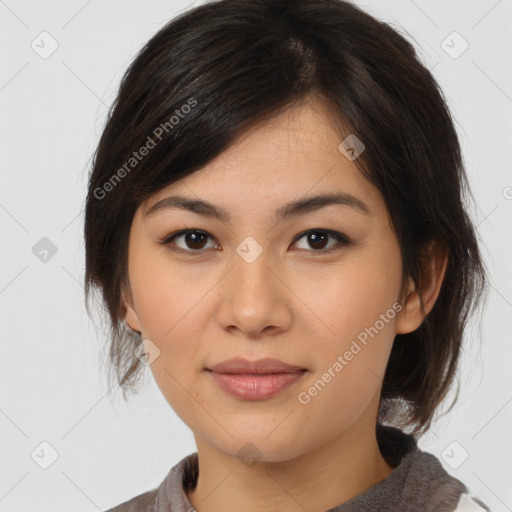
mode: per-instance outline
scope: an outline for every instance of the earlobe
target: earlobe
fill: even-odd
[[[406,334],[417,329],[421,323],[423,318],[419,315],[420,307],[419,295],[414,285],[412,278],[409,281],[409,286],[405,300],[402,303],[402,307],[397,320],[395,330],[396,334]]]
[[[125,312],[124,320],[129,327],[133,330],[139,333],[141,332],[141,328],[137,313],[133,307],[131,300],[128,299],[123,291],[122,296],[122,301]]]
[[[396,328],[395,330],[397,334],[406,334],[414,331],[421,325],[424,319],[432,310],[439,295],[446,272],[448,260],[448,251],[437,243],[430,244],[430,252],[425,261],[420,279],[419,290],[416,287],[412,278],[409,279],[409,286],[403,306],[396,323]]]

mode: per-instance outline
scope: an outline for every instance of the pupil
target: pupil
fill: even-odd
[[[326,245],[325,241],[327,240],[327,237],[325,233],[317,232],[313,232],[309,234],[309,240],[313,242],[313,246],[315,247],[315,243],[317,243],[319,239],[323,239],[321,243],[320,242],[321,247],[316,246],[316,248],[324,249],[325,245]]]
[[[312,246],[318,249],[323,249],[326,245],[327,238],[328,238],[326,234],[321,232],[313,232],[308,235],[308,239]],[[198,233],[187,233],[186,236],[186,241],[188,245],[195,249],[202,248],[204,245],[204,241],[205,235]],[[203,243],[200,242],[201,238]]]
[[[199,233],[188,233],[186,236],[187,245],[192,237],[192,245],[194,249],[200,248],[205,244],[200,244],[199,242],[199,247],[194,246],[194,243],[197,243],[197,239],[203,237],[204,239],[204,235]]]

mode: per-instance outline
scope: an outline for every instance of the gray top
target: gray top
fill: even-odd
[[[414,437],[395,428],[377,424],[377,439],[382,455],[394,469],[386,478],[350,500],[325,512],[420,512],[485,512],[490,512],[489,508],[476,498],[470,496],[464,484],[446,472],[438,459],[430,453],[419,450]],[[186,491],[195,487],[198,474],[198,454],[196,452],[187,456],[171,468],[159,487],[139,495],[107,511],[109,512],[195,512],[187,496]]]

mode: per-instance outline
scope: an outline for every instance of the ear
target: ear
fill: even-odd
[[[141,327],[139,319],[137,314],[133,306],[133,303],[131,289],[127,292],[124,288],[121,294],[122,299],[122,307],[124,311],[124,320],[130,328],[140,334],[141,332]]]
[[[420,259],[423,263],[420,273],[419,284],[419,291],[416,287],[411,277],[409,280],[409,285],[403,307],[399,314],[396,324],[396,334],[406,334],[414,331],[421,325],[425,317],[430,313],[438,297],[446,271],[448,259],[448,252],[445,246],[437,241],[434,241],[429,244],[426,254]],[[422,297],[424,310],[420,302]]]

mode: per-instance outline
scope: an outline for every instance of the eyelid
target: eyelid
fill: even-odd
[[[355,242],[346,235],[335,230],[320,228],[312,228],[304,231],[295,236],[292,244],[294,244],[303,237],[308,234],[314,232],[320,232],[328,235],[337,240],[338,243],[328,249],[310,250],[304,249],[299,249],[307,252],[321,254],[327,254],[351,245],[355,245]],[[212,235],[203,230],[195,228],[189,228],[174,232],[166,236],[162,240],[158,240],[160,244],[166,246],[172,251],[184,253],[188,255],[198,255],[207,251],[200,249],[196,250],[186,250],[179,247],[172,247],[171,242],[178,237],[190,233],[196,233],[204,235],[214,240],[218,243]]]
[[[336,240],[338,243],[328,249],[312,250],[305,250],[308,252],[322,254],[326,254],[346,246],[354,245],[354,242],[346,235],[337,231],[329,229],[319,228],[311,228],[313,229],[308,229],[299,234],[294,238],[293,243],[294,244],[299,240],[306,235],[310,233],[319,232],[329,235]]]
[[[179,247],[173,247],[171,244],[175,238],[184,235],[191,233],[195,233],[207,236],[209,238],[216,241],[214,237],[207,232],[203,230],[195,228],[189,228],[174,232],[168,235],[158,242],[166,247],[170,250],[187,254],[188,255],[197,255],[201,253],[205,253],[207,251],[202,249],[198,250],[186,250]]]

